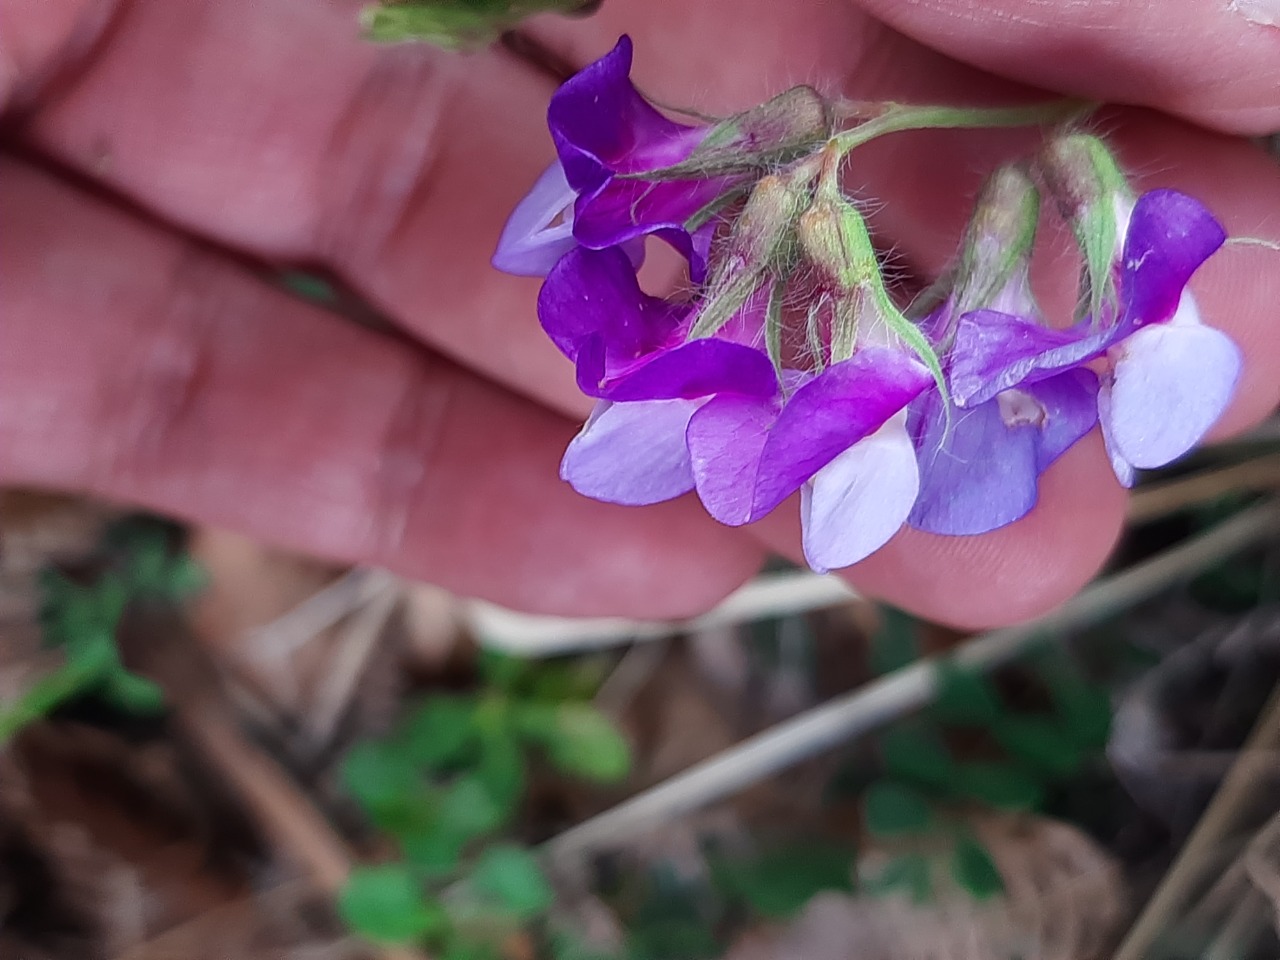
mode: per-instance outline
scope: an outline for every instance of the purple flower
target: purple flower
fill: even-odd
[[[571,78],[553,95],[548,112],[548,122],[567,183],[577,193],[572,234],[583,245],[597,250],[650,234],[660,236],[689,259],[695,279],[702,277],[713,223],[692,234],[685,227],[691,217],[729,189],[741,178],[719,177],[655,181],[626,177],[671,166],[687,159],[710,129],[683,125],[666,118],[638,93],[629,79],[633,45],[625,35],[609,53]]]
[[[769,398],[779,389],[773,368],[765,353],[745,343],[719,337],[687,340],[693,309],[642,293],[626,255],[617,247],[596,251],[577,247],[563,256],[548,276],[539,297],[538,314],[548,336],[576,366],[579,388],[602,401],[566,453],[560,474],[580,492],[601,500],[632,505],[652,503],[678,496],[695,486],[684,434],[691,415],[713,395]]]
[[[577,247],[562,257],[548,276],[539,294],[538,313],[544,330],[561,351],[576,364],[578,385],[586,395],[612,401],[694,399],[724,392],[761,397],[771,396],[778,388],[773,368],[765,354],[751,345],[717,337],[687,340],[693,310],[688,305],[676,304],[641,292],[630,262],[618,247],[596,251]]]
[[[991,399],[1003,390],[1042,382],[1097,359],[1102,367],[1098,406],[1105,441],[1118,479],[1131,485],[1135,468],[1159,467],[1184,453],[1203,437],[1229,403],[1242,364],[1238,348],[1226,335],[1203,324],[1191,294],[1184,289],[1193,272],[1225,241],[1225,232],[1197,200],[1169,189],[1146,193],[1128,210],[1118,204],[1124,244],[1116,267],[1118,308],[1111,322],[1088,319],[1067,330],[1052,330],[1029,318],[981,309],[960,318],[952,351],[949,382],[956,403],[967,409]]]
[[[816,375],[789,371],[790,397],[717,396],[693,412],[686,433],[696,488],[709,514],[724,523],[737,526],[760,519],[798,489],[802,492],[803,543],[807,560],[814,569],[825,570],[854,564],[884,544],[902,525],[916,497],[917,477],[915,454],[905,429],[905,406],[934,381],[924,364],[904,351],[882,347],[865,347],[848,360],[836,363]]]

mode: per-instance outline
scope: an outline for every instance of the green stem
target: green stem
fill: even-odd
[[[980,108],[937,106],[923,106],[888,103],[879,115],[833,137],[832,141],[842,155],[884,134],[920,129],[995,128],[1028,126],[1056,123],[1087,116],[1097,105],[1076,100],[1062,100],[1046,103],[1016,107]]]

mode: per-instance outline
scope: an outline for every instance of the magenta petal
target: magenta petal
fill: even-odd
[[[719,393],[729,393],[759,397],[771,397],[778,389],[774,367],[762,351],[740,344],[718,339],[698,339],[667,350],[656,351],[641,363],[600,378],[598,362],[590,369],[584,361],[579,364],[579,386],[586,394],[614,401],[678,398],[693,399]]]
[[[846,567],[861,561],[886,543],[904,524],[916,498],[919,480],[915,451],[901,423],[890,422],[872,435],[854,444],[819,470],[801,489],[802,544],[807,562],[817,572]]]
[[[769,423],[769,404],[750,405],[717,396],[691,419],[688,437],[699,494],[711,515],[730,525],[749,523],[767,514],[833,458],[878,429],[933,381],[923,364],[901,351],[867,347],[850,360],[835,364],[797,389],[773,422]]]
[[[1173,323],[1142,328],[1113,349],[1114,372],[1109,394],[1108,435],[1117,453],[1136,468],[1155,468],[1170,462],[1193,447],[1219,418],[1230,402],[1241,367],[1241,354],[1233,341],[1219,330],[1196,323]]]
[[[1184,288],[1195,270],[1225,242],[1227,234],[1205,207],[1192,197],[1173,190],[1162,189],[1148,192],[1139,197],[1131,214],[1124,243],[1120,292],[1125,305],[1124,325],[1127,331],[1135,326],[1165,321],[1174,315]]]
[[[684,309],[640,291],[632,265],[625,252],[617,247],[598,251],[575,248],[562,256],[547,276],[538,297],[538,316],[544,330],[560,350],[571,359],[576,359],[587,341],[598,340],[608,367],[632,362],[669,341],[677,327]]]
[[[693,237],[685,229],[686,222],[704,207],[733,186],[736,178],[721,177],[709,179],[657,182],[616,179],[610,181],[595,193],[587,194],[578,200],[575,210],[573,231],[578,243],[598,250],[649,234],[655,234],[670,244],[690,261],[695,283],[704,271],[706,253],[715,224],[711,223]]]
[[[685,439],[686,425],[699,403],[682,400],[663,400],[638,403],[599,403],[581,431],[569,445],[562,461],[560,475],[580,493],[598,500],[625,505],[645,505],[672,499],[692,489],[694,484]]]
[[[706,127],[689,127],[667,119],[639,95],[628,77],[633,57],[630,37],[622,36],[613,50],[566,81],[553,95],[548,111],[548,124],[569,183],[581,194],[596,191],[614,173],[640,172],[680,162],[688,156],[706,133]]]

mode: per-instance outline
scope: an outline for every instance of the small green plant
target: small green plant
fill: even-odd
[[[1032,710],[1010,704],[990,677],[945,658],[936,663],[936,695],[932,704],[917,716],[900,720],[884,731],[879,740],[882,775],[865,787],[862,797],[865,826],[870,836],[906,849],[888,862],[868,886],[872,892],[907,890],[916,901],[929,897],[933,865],[921,849],[935,849],[939,844],[911,842],[943,839],[952,879],[980,900],[1002,891],[1000,876],[987,851],[954,813],[963,805],[975,805],[1001,811],[1032,812],[1041,810],[1050,791],[1074,778],[1085,764],[1100,754],[1107,742],[1111,713],[1107,690],[1089,681],[1061,648],[1046,646],[1027,664],[1044,704]],[[894,670],[917,657],[913,622],[898,611],[891,611],[871,649],[875,666]],[[960,738],[977,758],[957,758],[949,745]]]
[[[60,651],[66,657],[61,667],[37,680],[18,700],[0,706],[0,743],[75,697],[89,695],[123,711],[136,714],[156,713],[163,708],[163,692],[152,681],[128,671],[121,661],[117,644],[117,628],[128,604],[145,599],[177,602],[199,588],[203,577],[188,555],[174,550],[169,530],[161,522],[145,518],[131,518],[107,529],[96,574],[76,580],[54,569],[45,570],[40,579],[42,625],[45,644]]]
[[[472,694],[433,694],[411,711],[388,737],[359,743],[348,753],[343,769],[344,784],[374,825],[396,841],[400,860],[354,871],[339,900],[339,911],[352,930],[377,943],[421,943],[443,958],[496,958],[504,940],[537,924],[553,903],[553,891],[532,850],[502,838],[519,810],[531,761],[543,761],[565,775],[604,784],[621,781],[630,769],[629,746],[613,724],[586,700],[599,680],[580,668],[558,664],[535,664],[499,655],[481,657],[482,689]]]

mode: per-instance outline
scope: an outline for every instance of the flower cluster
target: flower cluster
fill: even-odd
[[[997,169],[980,196],[953,269],[908,311],[897,305],[886,284],[865,219],[839,185],[848,152],[875,136],[911,127],[1004,124],[1019,112],[833,103],[803,86],[719,123],[680,124],[655,108],[630,83],[631,43],[624,36],[614,50],[567,81],[553,97],[547,117],[558,158],[512,214],[493,261],[506,272],[545,277],[538,301],[540,324],[576,367],[579,388],[598,405],[564,455],[561,476],[586,496],[620,504],[647,505],[695,491],[713,518],[730,525],[750,524],[799,491],[805,555],[820,571],[855,564],[885,543],[904,523],[938,534],[979,534],[1013,522],[1035,506],[1039,474],[1098,424],[1120,482],[1182,455],[1203,436],[1228,404],[1239,372],[1240,354],[1228,336],[1202,322],[1186,282],[1226,236],[1202,204],[1169,189],[1135,196],[1105,144],[1086,134],[1059,132],[1035,159]],[[1071,325],[1052,325],[1031,293],[1030,264],[1044,195],[1055,200],[1082,250],[1084,298]],[[650,234],[672,246],[687,261],[690,287],[682,296],[656,297],[642,290],[637,275]]]

